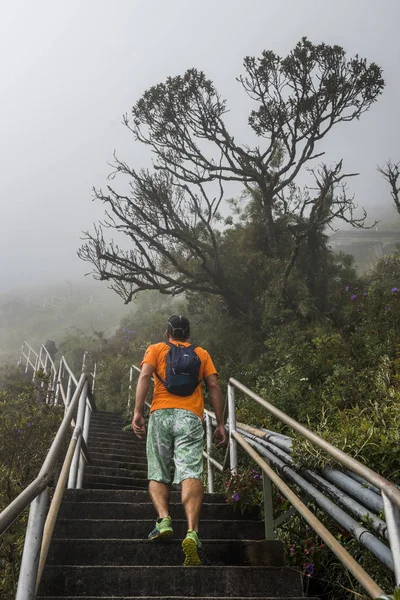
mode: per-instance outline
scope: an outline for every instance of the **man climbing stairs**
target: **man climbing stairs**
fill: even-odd
[[[38,597],[43,600],[119,599],[126,600],[160,598],[179,600],[186,598],[254,598],[295,600],[303,597],[301,573],[284,565],[283,548],[280,542],[263,540],[263,524],[256,520],[245,517],[227,505],[222,495],[206,493],[202,513],[200,533],[205,552],[204,565],[199,567],[183,567],[183,555],[181,542],[186,533],[186,522],[178,491],[171,494],[171,515],[174,527],[174,538],[163,543],[149,542],[146,537],[153,527],[156,515],[147,492],[145,443],[137,440],[132,433],[122,431],[123,419],[117,414],[97,412],[92,419],[88,444],[93,463],[85,468],[84,489],[66,491],[60,511]]]

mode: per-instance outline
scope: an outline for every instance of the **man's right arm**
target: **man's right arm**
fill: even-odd
[[[217,422],[217,426],[214,435],[217,442],[217,446],[220,446],[226,442],[226,435],[223,416],[223,398],[217,374],[212,374],[205,377],[206,384]]]

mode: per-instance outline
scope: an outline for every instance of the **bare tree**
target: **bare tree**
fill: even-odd
[[[108,205],[106,222],[98,225],[93,234],[86,233],[86,241],[79,253],[81,258],[92,263],[99,278],[113,282],[113,287],[128,301],[139,290],[156,289],[169,295],[188,290],[221,295],[230,307],[242,310],[225,274],[221,260],[223,234],[219,225],[219,207],[224,195],[223,182],[236,181],[249,190],[255,189],[263,231],[262,250],[265,255],[278,260],[275,217],[282,193],[293,183],[301,168],[323,154],[318,144],[336,124],[357,119],[376,101],[384,86],[380,67],[357,57],[348,59],[340,46],[314,45],[304,37],[285,59],[270,51],[265,51],[260,58],[249,57],[244,60],[244,74],[237,80],[255,104],[248,119],[250,130],[260,141],[252,147],[239,143],[223,121],[228,105],[205,74],[192,68],[182,76],[172,77],[146,91],[133,108],[131,118],[125,115],[124,123],[136,140],[149,147],[153,156],[154,173],[133,169],[115,155],[113,178],[120,173],[129,177],[129,190],[123,195],[110,185],[104,191],[95,189],[95,197]],[[105,241],[104,228],[110,228],[127,235],[131,247],[125,251],[118,243]],[[315,218],[321,218],[323,191],[307,204]],[[331,205],[332,213],[348,214],[350,204],[344,200]]]
[[[391,195],[393,199],[395,207],[400,214],[400,185],[399,181],[400,173],[400,162],[394,163],[390,160],[382,167],[378,167],[378,171],[381,173],[385,180],[389,183],[391,191]]]
[[[359,228],[365,228],[366,210],[361,209],[361,215],[356,217],[357,206],[354,201],[354,196],[349,196],[346,179],[356,176],[356,173],[342,173],[342,161],[329,168],[325,165],[311,170],[315,183],[314,187],[307,187],[302,190],[295,186],[291,186],[287,198],[281,193],[282,212],[287,221],[287,226],[292,236],[293,244],[290,258],[287,262],[282,281],[282,292],[285,294],[289,277],[298,257],[301,248],[306,242],[310,248],[317,233],[322,233],[328,227],[332,228],[335,220],[340,220]]]

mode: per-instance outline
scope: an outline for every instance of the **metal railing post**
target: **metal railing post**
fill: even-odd
[[[237,443],[235,439],[232,434],[236,431],[236,419],[235,396],[235,390],[233,386],[229,382],[228,387],[228,403],[229,425],[229,438],[230,460],[230,468],[232,476],[237,474],[238,459],[237,456]]]
[[[28,354],[26,360],[25,373],[25,375],[28,371],[30,356],[30,346],[28,349]]]
[[[265,538],[267,540],[274,540],[274,525],[273,504],[272,485],[271,480],[263,470],[262,475],[263,490],[264,512]],[[265,459],[264,459],[267,464],[270,463]]]
[[[130,367],[129,382],[128,401],[128,411],[131,411],[132,407],[132,391],[133,371],[133,366]]]
[[[95,385],[97,369],[97,363],[95,363],[94,366],[92,377],[92,388],[91,390],[93,395],[95,389]]]
[[[85,442],[87,442],[89,433],[90,421],[92,412],[90,404],[86,396],[85,404],[86,404],[82,436]],[[85,460],[81,453],[80,455],[79,462],[77,479],[76,488],[81,489],[82,487],[85,463]]]
[[[214,493],[214,471],[213,466],[210,460],[210,455],[212,444],[212,422],[211,417],[207,412],[206,417],[206,442],[207,456],[208,478],[208,482],[207,488],[209,493]]]
[[[71,374],[68,379],[67,391],[66,398],[66,408],[69,406],[72,395],[72,379]]]
[[[36,581],[39,563],[40,550],[41,546],[48,499],[48,487],[32,501],[29,516],[19,577],[16,595],[16,600],[33,600],[35,596]]]
[[[60,393],[60,388],[62,384],[62,375],[63,365],[61,360],[59,366],[58,370],[55,375],[55,384],[56,382],[55,388],[54,405],[58,405]]]
[[[43,535],[42,539],[40,557],[37,575],[36,586],[36,593],[37,593],[47,558],[48,552],[52,538],[59,510],[64,493],[65,487],[67,481],[69,469],[71,464],[76,444],[81,434],[81,430],[76,426],[73,433],[62,468],[60,475],[43,529]]]
[[[393,504],[382,490],[382,497],[389,540],[390,546],[392,552],[393,558],[396,586],[400,587],[400,511],[398,507]]]
[[[68,489],[75,489],[77,481],[78,470],[80,458],[81,438],[79,438],[75,450],[74,457],[72,463],[68,480]],[[88,381],[86,379],[80,396],[76,421],[76,426],[81,428],[83,431],[83,424],[84,420],[86,403],[87,395]]]

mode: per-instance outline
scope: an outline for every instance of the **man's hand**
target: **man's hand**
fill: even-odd
[[[223,424],[219,425],[218,424],[214,433],[214,438],[216,443],[216,447],[219,447],[225,444],[227,439],[225,428]]]
[[[140,413],[136,413],[135,411],[132,422],[132,427],[134,432],[139,439],[141,439],[145,436],[146,432],[145,425],[145,421],[143,415]]]

